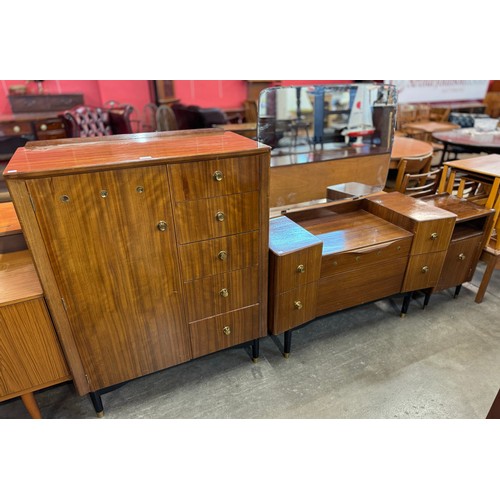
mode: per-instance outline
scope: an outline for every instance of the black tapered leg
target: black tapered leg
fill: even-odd
[[[425,291],[425,296],[423,306],[423,310],[427,306],[430,300],[431,292],[427,291],[426,293]]]
[[[252,360],[254,363],[257,362],[257,361],[259,357],[259,351],[260,343],[259,339],[256,339],[252,341]]]
[[[292,330],[289,330],[284,333],[284,350],[283,354],[285,358],[288,358],[290,354],[291,348],[292,334]]]
[[[461,283],[460,285],[458,285],[455,289],[454,298],[457,298],[459,294],[462,287]]]
[[[408,310],[412,295],[412,292],[410,292],[404,295],[403,303],[400,316],[402,317],[406,316],[406,314]]]
[[[96,391],[97,392],[90,392],[89,394],[96,413],[99,418],[103,417],[104,415],[104,411],[100,394]]]

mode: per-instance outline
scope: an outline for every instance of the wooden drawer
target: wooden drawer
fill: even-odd
[[[236,310],[229,313],[219,315],[200,321],[194,322],[189,325],[190,335],[193,357],[198,357],[256,339],[260,337],[259,322],[259,304],[251,307]]]
[[[402,291],[404,292],[424,289],[433,287],[437,285],[447,251],[418,255],[410,257]]]
[[[321,276],[323,277],[359,268],[359,267],[375,263],[379,263],[389,259],[395,259],[401,257],[407,257],[412,243],[412,236],[408,236],[407,238],[362,248],[352,251],[328,255],[323,257],[321,268]]]
[[[169,172],[174,200],[179,202],[205,198],[209,198],[238,193],[259,190],[259,167],[260,157],[254,156],[241,157],[195,162],[187,164],[177,164],[169,165]]]
[[[320,275],[322,244],[319,242],[318,244],[295,252],[279,256],[270,251],[270,279],[271,293],[278,294],[305,284],[319,279]]]
[[[465,282],[470,281],[475,270],[480,253],[482,249],[481,247],[483,236],[479,235],[474,237],[452,242],[446,255],[445,262],[442,269],[437,288],[442,289],[459,285]]]
[[[318,283],[317,281],[272,297],[269,312],[269,318],[268,327],[272,334],[279,334],[292,328],[300,325],[315,318],[316,310]]]
[[[183,281],[188,281],[257,265],[259,261],[259,231],[254,231],[249,233],[245,233],[238,235],[214,239],[179,246],[179,252],[183,277]]]
[[[258,230],[260,215],[256,208],[259,204],[259,191],[181,203],[177,204],[174,211],[177,239],[181,244],[226,236],[233,234]]]
[[[442,251],[448,248],[453,231],[455,222],[455,218],[450,218],[448,219],[444,219],[424,221],[416,224],[412,247],[410,253],[413,255],[423,254]]]
[[[395,259],[377,262],[349,271],[320,279],[318,289],[318,304],[316,314],[319,316],[396,294],[400,292],[408,259],[404,257]]]
[[[34,123],[35,127],[36,135],[38,140],[47,140],[59,138],[63,138],[67,137],[63,122],[59,119],[55,118],[53,119],[49,119],[37,122]]]
[[[0,136],[13,136],[31,134],[33,133],[33,129],[30,122],[5,122],[0,124]]]
[[[258,266],[253,267],[192,281],[185,284],[186,300],[186,305],[188,313],[188,321],[191,322],[233,310],[256,304],[259,302],[259,279]]]

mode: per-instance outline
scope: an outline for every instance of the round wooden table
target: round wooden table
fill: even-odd
[[[500,129],[490,132],[479,132],[472,128],[463,128],[444,132],[437,132],[432,134],[433,138],[443,143],[444,146],[441,164],[444,160],[447,152],[451,146],[458,146],[463,150],[473,153],[486,153],[491,154],[500,153]]]
[[[405,137],[395,136],[393,141],[393,145],[391,153],[391,160],[398,160],[404,157],[409,157],[414,158],[431,155],[433,151],[432,145],[426,142]]]

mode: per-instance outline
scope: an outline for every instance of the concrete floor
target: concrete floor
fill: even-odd
[[[427,309],[421,310],[423,296],[413,300],[406,318],[398,316],[403,296],[393,297],[320,318],[293,332],[291,357],[287,360],[281,355],[283,336],[262,338],[259,362],[252,364],[248,347],[237,347],[200,358],[130,382],[102,396],[106,419],[311,419],[484,419],[500,387],[500,272],[495,271],[482,304],[475,304],[474,298],[484,267],[480,262],[472,282],[464,285],[458,298],[453,300],[451,290],[434,294]],[[79,397],[70,383],[37,392],[36,396],[44,419],[95,419],[95,414],[89,396]],[[0,419],[29,419],[20,398],[0,403]]]

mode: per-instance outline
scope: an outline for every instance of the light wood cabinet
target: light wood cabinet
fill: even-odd
[[[19,151],[8,166],[6,177],[17,209],[24,221],[23,228],[45,288],[48,302],[80,394],[91,393],[97,412],[103,411],[98,392],[116,384],[157,371],[230,346],[253,341],[254,357],[258,356],[258,339],[266,334],[267,296],[268,197],[269,148],[237,135],[218,131],[204,131],[197,133],[176,132],[89,142]]]

